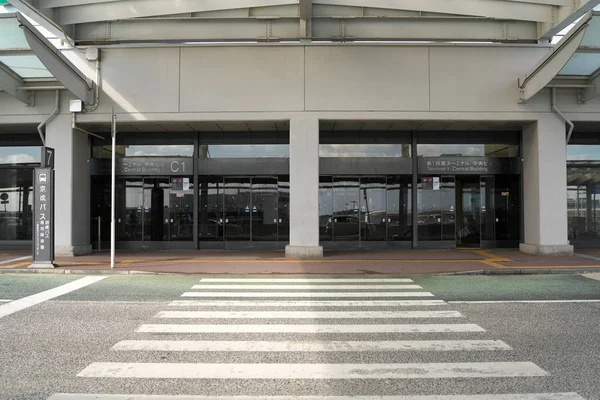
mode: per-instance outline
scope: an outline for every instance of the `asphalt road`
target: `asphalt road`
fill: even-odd
[[[488,397],[492,399],[600,399],[600,301],[581,302],[600,299],[600,280],[575,275],[362,277],[384,281],[359,282],[356,276],[317,277],[335,282],[256,282],[266,277],[239,277],[241,282],[208,282],[196,276],[111,276],[61,295],[64,285],[80,285],[81,276],[22,274],[1,274],[0,285],[0,399],[110,399],[104,395],[174,395],[266,398],[272,396],[362,396],[372,400],[381,396],[434,396],[421,399],[469,399],[488,399],[485,395],[532,394],[528,397]],[[65,397],[57,393],[94,394],[98,397]],[[270,276],[266,279],[303,279],[295,276]],[[570,393],[559,396],[533,396],[539,393]],[[350,289],[318,288],[324,286],[357,286]],[[408,278],[415,282],[394,282],[386,279]],[[402,285],[416,285],[423,289],[402,289]],[[43,300],[50,289],[56,297]],[[119,400],[133,398],[127,396],[109,398]]]

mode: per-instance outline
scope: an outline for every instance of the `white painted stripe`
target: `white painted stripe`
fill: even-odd
[[[125,351],[170,351],[193,352],[363,352],[400,351],[478,351],[513,350],[510,346],[499,340],[426,340],[404,341],[330,341],[310,342],[288,341],[184,341],[142,340],[127,340],[120,342],[113,346],[112,350]]]
[[[549,374],[531,362],[427,363],[371,364],[215,364],[189,363],[136,363],[99,362],[91,364],[78,374],[79,377],[121,378],[206,379],[412,379],[435,378],[479,378],[502,377],[526,377],[545,376]]]
[[[55,394],[47,400],[586,400],[573,391],[569,393],[542,393],[520,394],[490,394],[468,395],[434,395],[430,396],[426,395],[406,396],[262,396],[258,397],[252,396],[197,396],[175,395],[171,396],[159,395],[117,395],[103,394],[99,395],[85,394]]]
[[[21,299],[15,300],[6,304],[0,305],[0,318],[4,317],[30,307],[65,294],[76,290],[107,278],[107,276],[87,276],[77,280],[46,291],[35,294]]]
[[[270,324],[256,325],[244,324],[240,325],[220,324],[216,325],[212,324],[143,324],[137,330],[137,332],[164,333],[427,333],[486,332],[483,328],[475,324],[402,324],[344,325],[322,325],[318,324],[302,325],[280,325]]]
[[[13,300],[4,299],[0,299],[0,302],[9,302]]]
[[[434,295],[429,292],[299,292],[295,293],[285,292],[185,292],[180,297],[219,297],[242,298],[261,298],[274,297],[297,298],[330,298],[334,297],[345,298],[355,298],[366,297],[370,298],[387,297],[433,297]]]
[[[236,311],[162,311],[156,314],[155,318],[186,318],[209,319],[379,319],[390,318],[394,319],[398,318],[459,318],[464,316],[458,311],[434,310],[436,311],[260,311],[256,312]]]
[[[221,290],[225,289],[230,290],[312,290],[329,290],[333,289],[346,290],[382,290],[386,289],[393,290],[399,290],[422,289],[420,285],[403,284],[401,285],[334,285],[288,285],[266,284],[262,285],[248,284],[241,285],[231,284],[230,285],[226,284],[205,285],[199,284],[201,285],[194,285],[191,289],[212,290],[218,289]]]
[[[174,300],[168,306],[191,307],[196,307],[200,306],[205,307],[385,307],[408,306],[440,306],[447,305],[446,301],[440,300],[358,300],[354,301],[338,300],[312,301],[252,301],[220,300],[213,301],[208,300]]]
[[[584,299],[580,300],[505,300],[483,301],[448,301],[448,303],[453,304],[492,304],[515,303],[531,303],[535,304],[538,303],[542,304],[547,303],[595,303],[600,302],[600,299],[589,299],[585,300]]]
[[[414,281],[412,279],[402,278],[353,278],[348,279],[340,278],[333,278],[329,279],[319,278],[254,278],[250,277],[248,278],[202,278],[201,283],[209,282],[220,283],[249,283],[247,282],[256,283],[409,283]]]
[[[23,256],[25,257],[20,257],[12,259],[1,261],[0,260],[0,265],[9,264],[14,262],[19,261],[27,260],[32,258],[32,256]]]

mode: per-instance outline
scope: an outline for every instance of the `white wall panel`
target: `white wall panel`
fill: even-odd
[[[304,47],[277,47],[201,47],[181,49],[181,112],[230,111],[303,111],[304,75]]]
[[[527,73],[543,56],[549,50],[545,48],[523,47],[513,47],[509,48],[473,46],[465,47],[435,47],[430,48],[431,56],[431,111],[544,111],[549,109],[549,100],[542,97],[536,97],[524,105],[518,104],[517,78]]]
[[[115,112],[178,112],[179,72],[179,48],[139,48],[137,49],[114,49],[102,51],[102,69],[103,91],[115,104]],[[111,112],[112,103],[104,98],[98,110]]]
[[[429,107],[428,67],[428,47],[356,46],[320,46],[306,48],[306,110],[323,110],[407,111],[426,111]]]

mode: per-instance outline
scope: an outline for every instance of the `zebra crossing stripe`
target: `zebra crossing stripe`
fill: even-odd
[[[342,278],[254,278],[250,277],[248,278],[202,278],[200,282],[203,283],[207,282],[212,283],[246,283],[250,282],[255,283],[409,283],[414,282],[412,279],[402,278],[353,278],[346,279]]]
[[[467,395],[426,395],[404,396],[215,396],[157,395],[82,394],[55,394],[47,400],[586,400],[576,393],[571,392],[569,393],[541,393],[519,394],[489,394]]]
[[[137,330],[137,332],[157,333],[447,333],[470,332],[485,332],[485,329],[475,324],[406,324],[338,325],[339,324],[329,325],[314,324],[308,325],[283,325],[267,324],[257,325],[243,324],[239,325],[225,324],[143,324]]]
[[[182,379],[338,379],[421,379],[466,378],[517,377],[536,377],[549,374],[532,362],[487,362],[453,363],[408,363],[386,364],[242,364],[232,363],[228,364],[178,363],[142,363],[96,362],[91,364],[76,376],[81,377],[112,378]]]
[[[200,306],[205,307],[385,307],[408,306],[437,306],[449,304],[443,300],[351,300],[299,301],[250,301],[228,300],[219,300],[215,301],[207,300],[174,300],[168,305],[178,307],[196,307]]]
[[[502,341],[498,340],[425,340],[403,341],[329,341],[309,342],[287,341],[189,341],[183,340],[179,341],[159,340],[125,340],[114,345],[112,349],[118,351],[169,351],[192,352],[361,352],[366,351],[370,352],[387,351],[479,351],[512,350],[512,348]]]
[[[312,290],[329,290],[333,289],[344,290],[383,290],[387,289],[392,290],[399,290],[422,289],[422,286],[410,284],[398,285],[316,285],[311,284],[305,285],[290,285],[266,284],[262,285],[250,284],[217,284],[205,285],[201,284],[199,285],[194,285],[191,289],[207,290],[222,289],[229,290]]]
[[[271,297],[294,298],[358,298],[363,297],[370,298],[393,297],[433,297],[434,295],[429,292],[299,292],[295,293],[285,292],[184,292],[180,297],[217,297],[240,298],[266,298]]]
[[[460,318],[464,316],[458,311],[435,310],[433,311],[255,311],[162,311],[156,314],[155,318],[185,318],[208,319],[385,319],[416,318]]]

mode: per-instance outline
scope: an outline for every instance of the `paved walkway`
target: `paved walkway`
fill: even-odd
[[[199,274],[390,274],[429,274],[503,270],[507,273],[518,271],[562,270],[579,269],[600,270],[600,258],[593,252],[582,251],[573,256],[535,256],[526,254],[514,249],[496,249],[492,250],[432,250],[327,252],[324,258],[316,260],[286,259],[283,251],[216,251],[212,250],[194,251],[173,250],[169,251],[125,251],[117,253],[115,271],[138,271],[168,273]],[[108,252],[101,252],[85,256],[57,258],[56,263],[61,270],[106,270],[110,269]],[[23,258],[27,254],[21,250],[10,251],[4,250],[0,259],[0,269],[25,269],[32,261]]]

